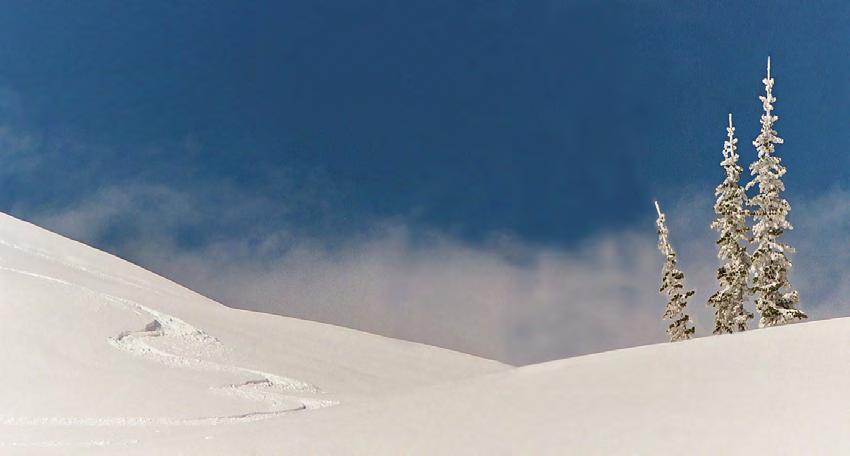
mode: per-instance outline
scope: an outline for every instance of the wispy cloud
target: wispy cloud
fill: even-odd
[[[278,227],[244,235],[239,231],[194,245],[180,242],[180,233],[204,223],[235,224],[256,219],[277,203],[252,201],[233,188],[224,210],[214,201],[165,187],[136,184],[105,189],[75,206],[59,212],[29,212],[32,219],[59,232],[107,248],[215,298],[228,305],[322,321],[474,353],[519,364],[662,341],[665,327],[659,318],[665,300],[656,292],[661,259],[655,247],[654,227],[648,217],[645,225],[593,237],[570,249],[536,246],[508,238],[497,238],[485,243],[471,244],[437,232],[419,230],[400,221],[376,222],[369,232],[331,243]],[[850,192],[838,189],[796,204],[792,217],[798,228],[789,238],[798,248],[792,279],[801,292],[803,305],[814,319],[850,313],[848,302],[850,254],[847,235],[850,222]],[[712,216],[710,194],[685,197],[667,205],[672,237],[690,285],[699,290],[690,307],[702,335],[711,333],[711,316],[704,304],[714,288],[714,234],[706,227]],[[111,232],[132,233],[116,237]]]
[[[158,179],[162,166],[145,167],[145,172],[109,174],[118,151],[103,151],[73,140],[73,135],[46,135],[15,127],[14,115],[0,115],[0,175],[14,182],[7,189],[28,194],[10,204],[12,213],[68,236],[118,254],[232,306],[323,321],[410,340],[415,340],[521,364],[661,341],[666,337],[660,317],[665,301],[657,292],[661,258],[656,249],[651,201],[647,201],[645,220],[639,225],[592,236],[569,248],[537,245],[495,234],[488,242],[469,242],[403,218],[372,220],[350,231],[337,228],[331,237],[302,227],[299,217],[316,215],[336,226],[340,204],[327,204],[328,193],[339,193],[326,178],[292,179],[284,173],[267,176],[269,192],[250,192],[234,181],[207,176],[178,183],[179,179]],[[801,293],[802,305],[814,319],[850,314],[850,191],[838,188],[793,199],[791,219],[796,228],[787,238],[800,252],[793,258],[792,280]],[[710,188],[690,188],[677,200],[663,201],[688,285],[698,289],[689,309],[697,322],[698,334],[709,334],[713,323],[704,303],[715,288],[715,233],[709,230],[713,199]],[[0,114],[17,109],[14,93],[0,89]],[[60,163],[83,163],[69,180]],[[178,153],[196,153],[199,145],[188,139]]]

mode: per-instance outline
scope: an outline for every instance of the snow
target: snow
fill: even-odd
[[[0,454],[16,449],[29,452],[36,450],[89,453],[93,448],[124,449],[159,441],[158,435],[194,428],[213,436],[224,425],[243,425],[347,403],[357,404],[383,395],[509,368],[500,363],[442,349],[386,338],[334,326],[228,308],[125,261],[5,215],[0,215],[0,319],[4,324],[0,337]],[[181,446],[157,450],[178,451]]]
[[[0,365],[0,454],[550,454],[849,454],[850,445],[850,319],[804,323],[609,352],[517,368],[463,354],[317,323],[230,309],[131,264],[7,216],[0,217]]]
[[[241,441],[274,433],[279,440],[267,440],[258,447],[259,454],[414,454],[484,454],[671,455],[764,454],[779,455],[850,454],[850,319],[835,319],[621,350],[534,365],[388,397],[357,407],[339,406],[322,410],[302,421],[265,422],[245,433],[234,428],[218,436],[215,444],[199,442],[198,449],[236,454]]]

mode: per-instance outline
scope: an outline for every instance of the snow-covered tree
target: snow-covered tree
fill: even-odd
[[[709,298],[708,305],[714,308],[715,318],[714,334],[732,333],[746,330],[748,321],[754,316],[744,309],[744,301],[748,291],[748,280],[750,264],[747,248],[747,234],[749,230],[747,223],[748,212],[745,208],[746,194],[739,181],[743,169],[738,163],[739,156],[736,152],[737,139],[734,134],[735,129],[732,123],[732,115],[729,113],[729,123],[727,129],[727,139],[724,143],[722,165],[726,174],[725,180],[716,187],[715,194],[717,198],[714,207],[717,217],[710,226],[719,233],[718,246],[718,257],[723,262],[716,273],[720,289]]]
[[[656,222],[659,239],[658,248],[665,257],[665,263],[662,270],[661,286],[659,292],[668,294],[668,302],[662,319],[670,321],[667,332],[671,342],[686,340],[695,332],[689,317],[685,312],[688,299],[694,294],[694,290],[684,290],[684,273],[677,268],[676,254],[668,239],[668,231],[665,221],[665,216],[661,211],[657,200],[655,204],[658,215]]]
[[[791,247],[779,241],[784,232],[793,228],[786,218],[791,209],[788,201],[780,197],[785,188],[781,179],[787,171],[779,158],[773,155],[775,151],[775,145],[784,143],[774,129],[774,124],[779,118],[773,114],[773,103],[777,100],[772,94],[774,82],[770,73],[770,58],[768,58],[767,76],[763,81],[765,88],[765,95],[759,97],[763,105],[764,112],[761,118],[761,131],[753,143],[758,151],[758,159],[749,166],[754,179],[746,185],[746,190],[758,185],[758,194],[748,200],[754,208],[753,242],[757,245],[751,257],[751,270],[753,274],[752,290],[756,298],[756,308],[761,315],[759,323],[760,327],[781,325],[807,318],[806,314],[797,308],[799,297],[797,291],[792,288],[788,279],[788,274],[791,264],[785,253],[794,252]]]

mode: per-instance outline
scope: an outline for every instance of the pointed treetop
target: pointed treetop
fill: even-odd
[[[771,58],[772,57],[768,56],[767,65],[767,79],[770,79],[771,77]]]
[[[734,137],[734,133],[735,129],[733,125],[732,113],[728,113],[727,139],[724,143],[724,146],[722,151],[724,159],[728,159],[735,151],[735,144],[737,143],[737,139]],[[725,166],[726,160],[720,163]]]

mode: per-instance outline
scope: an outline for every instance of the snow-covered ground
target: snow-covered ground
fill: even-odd
[[[458,353],[321,324],[230,309],[121,260],[3,215],[0,219],[0,424],[0,454],[661,454],[850,454],[850,319],[838,319],[610,352],[517,368]]]
[[[322,409],[298,419],[263,422],[249,428],[231,427],[209,440],[193,429],[174,442],[196,442],[198,450],[235,455],[245,442],[256,442],[258,454],[431,454],[676,455],[850,455],[850,319],[837,319],[680,342],[640,347],[534,365],[402,393],[358,405]]]
[[[108,452],[152,445],[159,451],[194,453],[191,438],[169,446],[163,436],[180,436],[190,428],[212,437],[230,427],[242,429],[261,421],[275,421],[285,416],[309,414],[326,407],[362,404],[382,396],[509,368],[499,363],[443,349],[396,340],[329,325],[228,308],[125,261],[5,215],[0,215],[0,388],[0,453],[53,451],[86,454],[98,447]],[[252,441],[240,443],[250,452]]]

